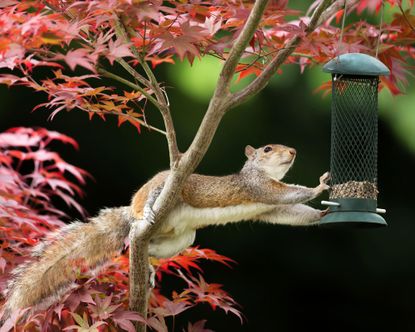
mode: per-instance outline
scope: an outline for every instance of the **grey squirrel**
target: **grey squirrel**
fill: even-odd
[[[297,185],[285,184],[281,180],[293,164],[296,156],[296,150],[282,145],[270,144],[256,149],[248,145],[245,149],[247,160],[240,172],[226,176],[208,176],[196,174],[190,175],[183,188],[179,201],[166,218],[162,228],[150,241],[149,254],[155,257],[171,257],[179,253],[194,242],[196,230],[211,225],[223,225],[228,223],[249,220],[261,221],[274,224],[296,225],[315,225],[326,212],[303,204],[313,199],[329,188],[327,184],[329,173],[322,174],[318,187],[312,188]],[[146,221],[143,215],[154,192],[162,186],[169,173],[165,171],[159,173],[140,188],[134,195],[130,206],[103,210],[88,223],[75,222],[48,236],[46,240],[34,248],[31,261],[16,268],[11,279],[3,308],[3,320],[14,311],[31,306],[46,307],[58,300],[71,286],[76,276],[76,267],[83,266],[91,269],[100,267],[123,248],[125,239],[129,234],[132,225],[138,226]]]

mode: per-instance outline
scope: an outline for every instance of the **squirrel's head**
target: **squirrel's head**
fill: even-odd
[[[285,175],[292,165],[295,159],[296,154],[296,150],[292,148],[281,145],[275,144],[269,144],[267,145],[256,149],[249,145],[245,149],[245,154],[247,157],[249,162],[253,163],[255,167],[265,172],[270,178],[277,180],[281,180]]]

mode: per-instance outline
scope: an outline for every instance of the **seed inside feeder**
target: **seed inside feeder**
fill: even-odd
[[[339,198],[359,198],[372,199],[376,199],[378,192],[376,184],[366,181],[350,181],[340,184],[336,184],[331,187],[330,199]]]

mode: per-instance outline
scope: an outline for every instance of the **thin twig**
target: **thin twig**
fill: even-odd
[[[115,25],[115,30],[118,37],[125,42],[131,44],[130,47],[133,54],[145,71],[149,81],[139,74],[135,69],[130,66],[124,61],[124,63],[120,62],[121,65],[133,76],[138,79],[143,79],[146,81],[146,85],[154,90],[157,99],[160,104],[159,109],[167,105],[164,95],[160,88],[158,83],[152,71],[144,59],[142,54],[138,50],[131,42],[129,34],[126,28],[123,24],[120,18],[117,18]],[[123,61],[121,58],[120,61]]]
[[[99,73],[104,76],[115,80],[136,90],[140,92],[152,103],[157,107],[159,105],[156,99],[143,88],[136,84],[120,76],[108,71],[102,67],[98,67],[97,69],[98,73]]]
[[[312,59],[314,59],[314,56],[310,54],[301,53],[297,52],[293,52],[292,55],[295,56],[307,58]]]
[[[137,49],[134,45],[131,45],[132,52],[143,68],[149,80],[149,87],[153,90],[157,100],[157,107],[162,115],[167,135],[166,136],[168,145],[170,160],[170,168],[175,167],[181,155],[178,147],[175,129],[169,106],[167,96],[166,98],[165,93],[160,86],[153,72],[146,61],[143,55]],[[130,44],[131,42],[129,34],[121,19],[118,19],[116,23],[116,32],[119,38]],[[139,74],[130,66],[126,62],[121,64],[135,77],[135,73]]]
[[[151,83],[144,77],[140,74],[130,65],[122,58],[120,58],[116,59],[117,64],[118,63],[132,76],[140,83],[145,86],[149,88],[151,88]]]
[[[120,18],[115,19],[115,31],[118,38],[124,42],[130,44],[130,48],[133,54],[140,64],[142,64],[142,59],[141,55],[137,49],[134,44],[132,44],[128,34]],[[116,60],[135,78],[142,84],[152,89],[151,82],[146,79],[140,74],[123,59],[120,58]]]
[[[135,57],[140,63],[141,65],[142,60],[142,56],[134,44],[132,44],[127,29],[120,18],[116,18],[118,19],[115,22],[115,29],[117,36],[127,43],[131,43],[130,49]]]

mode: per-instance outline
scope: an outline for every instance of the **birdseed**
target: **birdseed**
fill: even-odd
[[[378,192],[376,184],[372,183],[368,181],[350,181],[340,184],[336,184],[331,186],[330,198],[359,198],[372,199],[376,199]]]

